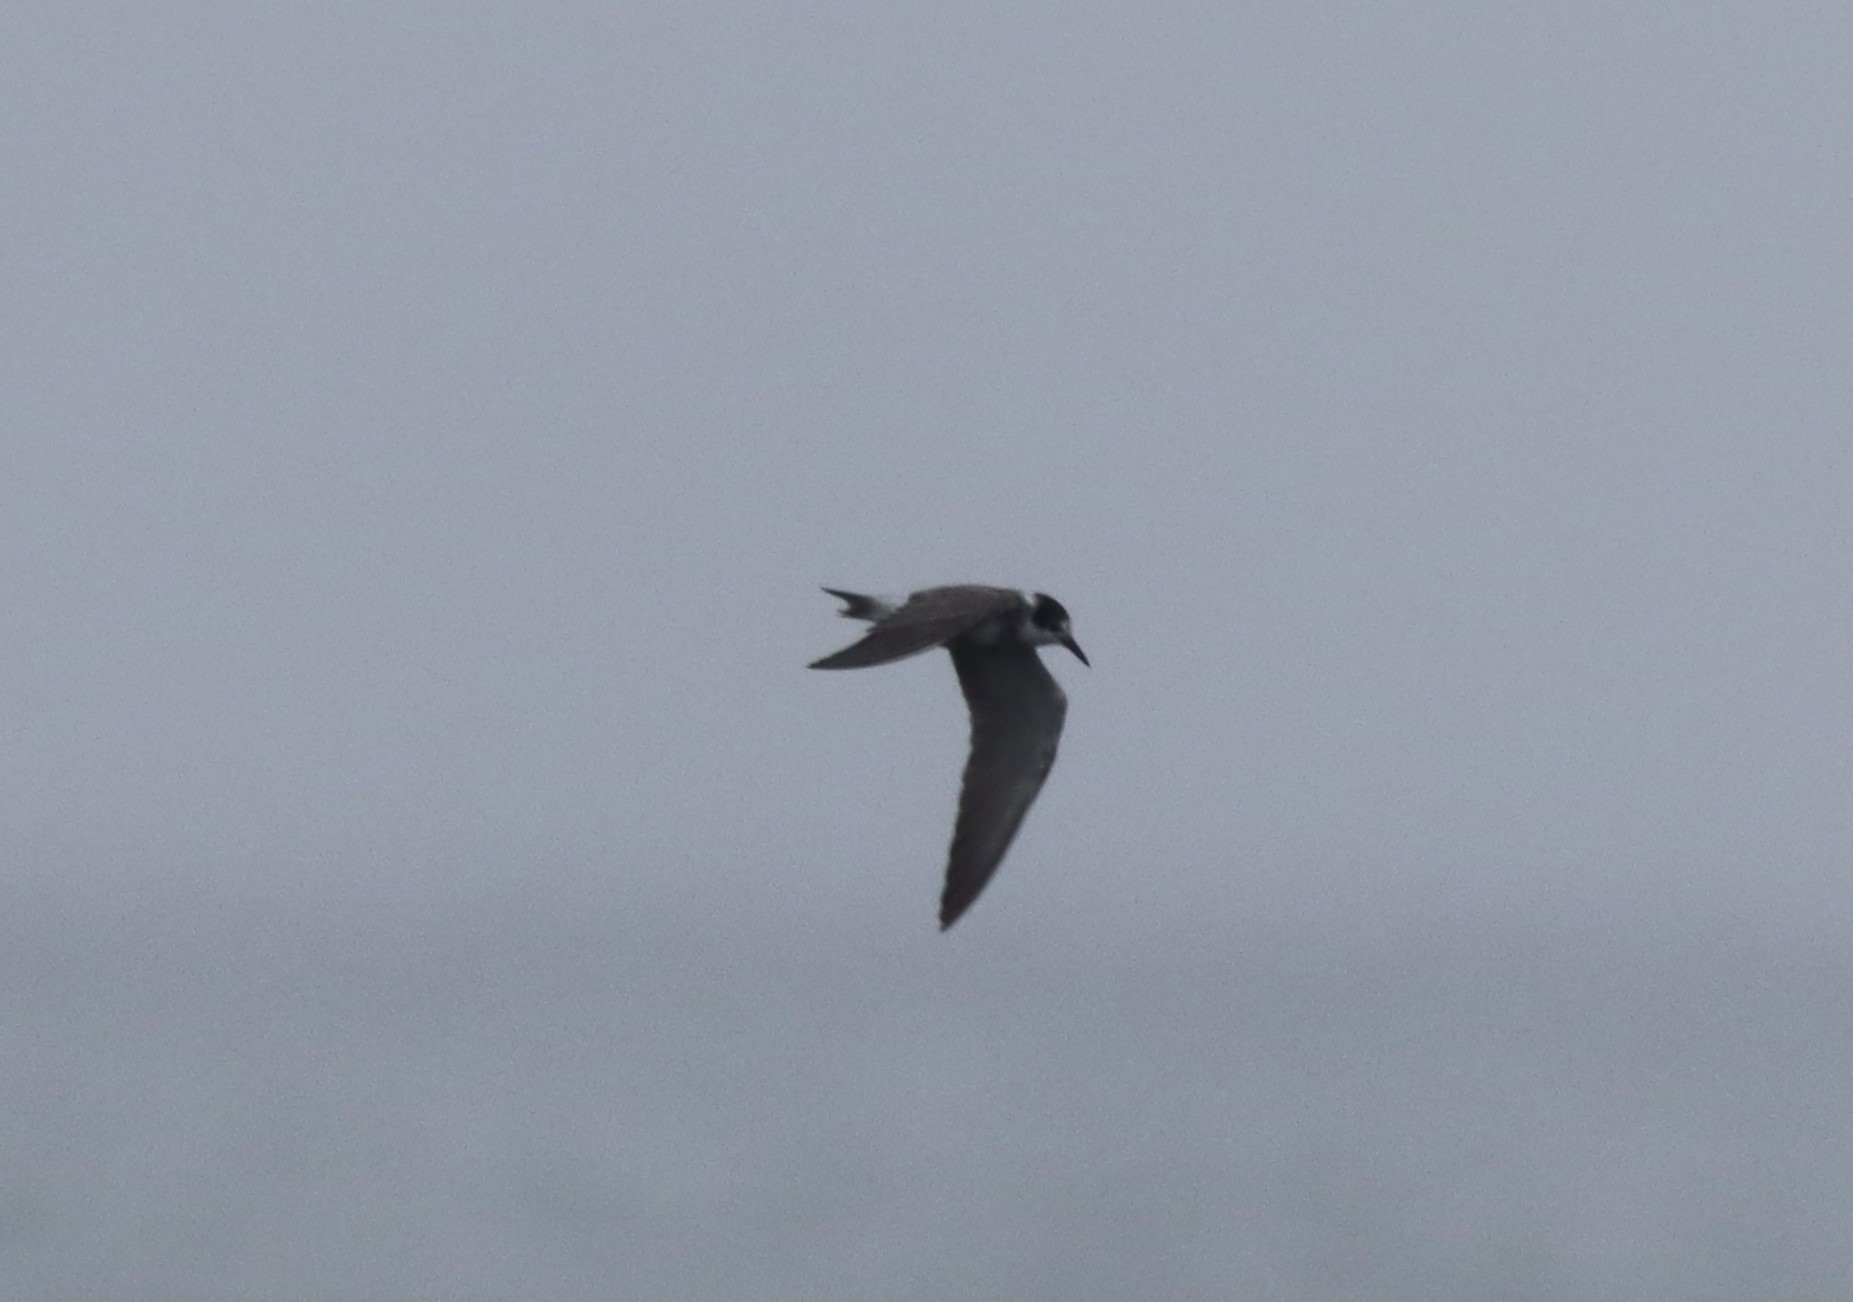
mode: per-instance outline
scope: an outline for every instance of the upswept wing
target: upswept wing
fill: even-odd
[[[1015,645],[979,648],[955,646],[950,650],[971,715],[971,752],[966,766],[940,910],[941,930],[948,928],[979,895],[996,869],[1052,767],[1065,718],[1066,697],[1032,648]]]
[[[1010,607],[1019,599],[1013,591],[995,588],[955,587],[929,589],[913,594],[904,604],[877,622],[861,640],[840,651],[810,664],[818,669],[847,669],[885,664],[944,644]]]

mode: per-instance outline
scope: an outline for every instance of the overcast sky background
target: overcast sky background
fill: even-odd
[[[0,368],[0,664],[8,689],[0,737],[0,1288],[9,1298],[186,1299],[1836,1299],[1853,1296],[1853,678],[1853,77],[1853,13],[1837,6],[1365,5],[1294,8],[932,5],[48,6],[8,17],[0,44]],[[1002,872],[953,932],[933,924],[966,722],[944,657],[842,676],[802,668],[854,636],[817,584],[895,592],[963,580],[1045,589],[1065,601],[1095,668],[1050,658],[1071,699],[1063,755]]]

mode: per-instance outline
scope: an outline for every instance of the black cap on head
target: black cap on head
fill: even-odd
[[[1030,619],[1035,626],[1057,635],[1058,642],[1076,656],[1085,665],[1090,664],[1086,656],[1073,638],[1069,628],[1070,620],[1069,614],[1059,601],[1045,594],[1036,593]]]
[[[1069,614],[1059,601],[1043,593],[1035,593],[1031,617],[1032,622],[1038,627],[1056,631],[1069,622]]]

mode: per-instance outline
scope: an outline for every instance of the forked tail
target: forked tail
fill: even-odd
[[[845,607],[838,613],[843,617],[871,621],[877,620],[892,610],[889,603],[876,597],[824,587],[824,591],[842,601]]]

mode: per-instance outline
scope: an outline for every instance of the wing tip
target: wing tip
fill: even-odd
[[[864,646],[861,641],[849,647],[809,663],[807,667],[812,669],[833,670],[862,667],[865,662],[850,654]]]
[[[939,930],[942,934],[950,929],[974,903],[982,890],[961,896],[955,893],[950,882],[942,894],[938,916]]]

